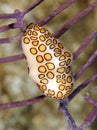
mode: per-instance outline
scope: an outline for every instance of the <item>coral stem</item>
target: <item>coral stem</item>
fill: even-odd
[[[85,49],[90,43],[93,38],[97,35],[97,31],[95,29],[86,39],[77,50],[78,51],[75,51],[73,55],[73,59],[76,59]]]
[[[66,118],[70,128],[70,130],[78,130],[77,126],[76,126],[75,122],[72,117],[68,110],[67,105],[68,104],[67,100],[63,101],[65,100],[59,100],[60,108],[61,110],[64,114]]]
[[[95,8],[97,7],[97,2],[93,2],[95,3],[92,3],[89,7],[85,9],[80,13],[73,18],[59,29],[55,34],[54,36],[57,38],[58,38],[65,32],[69,29],[76,23],[80,20],[90,12]]]
[[[14,40],[15,40],[19,39],[17,40],[21,39],[22,35],[22,33],[21,33],[17,35],[12,37],[2,38],[0,40],[0,44],[4,44],[9,43]]]
[[[37,7],[40,3],[44,1],[45,0],[38,0],[29,7],[23,11],[23,16],[27,14],[28,12],[32,11],[33,8]]]
[[[90,66],[97,56],[97,49],[91,56],[86,63],[80,70],[74,77],[75,81],[84,73],[86,69]]]
[[[51,19],[60,13],[65,9],[75,2],[77,0],[69,0],[62,5],[49,14],[46,18],[39,22],[38,25],[42,26],[49,22]]]
[[[34,104],[43,100],[45,97],[46,96],[43,95],[33,98],[27,100],[14,102],[2,104],[0,104],[0,109],[4,109],[3,110],[5,109],[12,108],[16,107],[14,108],[19,107],[21,107],[29,105]]]
[[[24,58],[24,54],[18,54],[20,55],[11,56],[3,58],[0,58],[0,62],[1,64],[4,63],[10,62],[14,62],[18,60],[20,60]]]
[[[84,96],[86,100],[94,106],[90,113],[89,113],[84,121],[81,125],[79,129],[80,130],[86,130],[86,129],[97,117],[97,101],[93,99],[86,95],[87,96]]]
[[[93,108],[93,109],[86,118],[83,123],[80,127],[79,130],[86,130],[86,129],[97,117],[97,106]]]
[[[80,85],[70,94],[68,98],[70,102],[82,89],[83,89],[89,84],[95,80],[97,79],[97,74],[96,74],[90,78],[89,79],[85,81]]]

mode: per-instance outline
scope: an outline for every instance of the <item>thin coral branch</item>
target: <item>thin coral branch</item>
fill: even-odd
[[[59,29],[55,34],[54,36],[57,38],[58,38],[65,32],[69,29],[76,23],[79,21],[85,16],[97,7],[97,2],[93,2],[95,3],[92,3],[89,7],[85,9],[80,13],[73,18]]]
[[[41,101],[45,98],[45,95],[40,95],[42,96],[37,96],[37,97],[26,100],[14,102],[2,104],[0,104],[0,109],[4,109],[2,110],[6,109],[11,108],[21,107],[34,104]]]
[[[45,0],[38,0],[29,7],[22,12],[22,14],[23,16],[29,12],[34,8],[40,4],[40,3],[44,1]],[[16,14],[17,16],[16,12],[17,14],[16,10],[14,13],[8,14],[0,14],[0,19],[12,19],[16,18]]]
[[[97,56],[97,49],[91,56],[86,63],[80,70],[74,77],[75,80],[77,80],[86,70],[92,63],[95,59]]]
[[[26,28],[25,29],[25,25],[21,19],[22,22],[20,23],[18,23],[18,21],[14,23],[9,23],[11,24],[5,25],[0,27],[0,33],[11,29],[15,29],[18,28],[22,30],[23,32]]]
[[[30,11],[37,6],[42,2],[45,0],[38,0],[29,7],[23,11],[21,12],[20,10],[16,9],[14,13],[10,14],[0,14],[0,19],[8,19],[12,18],[15,19],[16,17],[17,21],[18,22],[13,23],[0,27],[0,32],[3,32],[9,29],[20,28],[18,29],[25,30],[25,26],[23,21],[24,15],[28,13]]]
[[[24,22],[23,22],[23,13],[21,11],[17,9],[15,11],[13,14],[14,17],[13,18],[15,18],[17,20],[17,22],[9,24],[4,26],[2,26],[0,27],[0,32],[3,32],[9,29],[14,29],[14,28],[18,28],[21,29],[22,31],[25,30]],[[1,16],[3,16],[3,15],[6,16],[5,18],[7,18],[8,15],[9,15],[10,18],[10,14],[7,14],[7,17],[6,14],[4,14],[2,15],[1,13]]]
[[[0,14],[0,19],[10,19],[15,18],[15,17],[14,13],[10,14]]]
[[[97,117],[97,107],[94,107],[93,109],[88,115],[84,122],[80,127],[79,130],[86,130],[86,129]]]
[[[97,79],[97,74],[95,74],[95,75],[85,81],[80,85],[70,94],[68,98],[70,102],[81,90],[82,90],[89,84],[95,80]]]
[[[0,62],[1,64],[4,63],[10,62],[14,62],[18,60],[20,60],[24,58],[24,54],[18,54],[20,55],[11,56],[3,58],[0,58]]]
[[[59,100],[60,108],[60,109],[64,114],[68,122],[70,129],[71,130],[78,130],[77,126],[76,126],[75,122],[72,117],[68,110],[67,106],[68,102],[68,100],[63,101],[65,100]]]
[[[93,38],[97,35],[97,30],[94,30],[86,39],[77,50],[78,51],[75,51],[73,55],[73,59],[76,59],[85,49],[90,43]]]
[[[65,9],[69,7],[69,6],[75,2],[77,1],[75,0],[69,0],[62,5],[49,14],[46,18],[39,22],[38,25],[42,26],[47,23],[54,17],[60,13]]]
[[[22,35],[22,33],[21,33],[17,35],[12,37],[2,38],[0,40],[0,44],[10,43],[11,41],[15,40],[19,39],[17,40],[21,39]]]
[[[12,25],[15,25],[12,27],[23,29],[21,28],[24,28],[23,17],[23,13],[19,10],[17,8],[13,14],[0,14],[0,18],[5,19],[14,18],[18,21]],[[7,24],[4,28],[4,30],[7,29]],[[1,28],[3,32],[3,27],[1,27]],[[9,25],[8,26],[9,28]],[[16,26],[17,27],[15,27],[15,26]],[[5,27],[6,27],[6,28],[5,29]]]
[[[14,24],[15,23],[10,23],[12,24],[5,25],[1,27],[0,28],[0,33],[6,31],[10,29],[15,29]]]
[[[0,44],[9,43],[14,39],[10,38],[1,38],[0,40]]]
[[[39,5],[40,3],[44,1],[45,0],[38,0],[29,7],[22,12],[23,14],[23,16],[29,12],[33,10],[31,9],[33,9]]]
[[[97,100],[93,99],[88,95],[84,95],[85,100],[86,100],[91,104],[96,107],[97,105]]]
[[[80,127],[79,130],[86,130],[86,129],[97,117],[97,101],[93,99],[86,95],[87,96],[84,96],[86,100],[94,106],[93,108],[84,121]]]

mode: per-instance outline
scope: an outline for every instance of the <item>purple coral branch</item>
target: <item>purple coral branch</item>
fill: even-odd
[[[97,100],[93,99],[88,95],[84,95],[85,100],[86,100],[91,104],[96,107],[97,107]]]
[[[12,108],[21,107],[34,104],[41,101],[45,98],[45,95],[40,95],[42,96],[37,96],[37,97],[26,100],[14,102],[2,104],[0,104],[0,109],[5,109]]]
[[[45,0],[38,0],[29,7],[22,12],[23,16],[29,12],[34,8],[40,4],[40,3],[44,1]],[[16,18],[18,14],[17,13],[15,9],[15,12],[10,14],[0,14],[0,19],[12,19]]]
[[[66,118],[70,128],[70,130],[78,130],[78,127],[76,126],[75,122],[72,117],[68,110],[67,106],[68,104],[68,100],[63,101],[65,100],[59,100],[60,108],[60,109],[64,114]]]
[[[14,62],[18,60],[20,60],[24,58],[24,54],[18,54],[20,55],[11,56],[3,58],[0,58],[0,63],[1,63]]]
[[[97,30],[94,30],[86,39],[77,50],[78,51],[75,51],[73,55],[73,59],[76,59],[85,49],[90,43],[93,38],[97,35]]]
[[[6,31],[10,29],[14,29],[15,27],[14,28],[14,23],[10,23],[12,24],[5,25],[1,27],[0,28],[0,33]]]
[[[69,29],[76,23],[80,20],[90,12],[95,8],[97,7],[97,2],[93,2],[95,3],[92,3],[89,7],[85,9],[80,13],[73,18],[59,29],[55,34],[54,36],[57,38],[58,38],[65,32]]]
[[[27,14],[29,12],[33,10],[31,9],[33,9],[39,5],[40,3],[44,1],[45,0],[38,0],[29,7],[22,12],[23,14],[23,16]]]
[[[10,14],[0,14],[0,19],[9,19],[16,18],[14,13]]]
[[[74,77],[75,81],[84,73],[86,69],[90,66],[97,56],[97,50],[95,50],[95,51],[91,56],[86,63],[80,70]]]
[[[14,28],[17,24],[18,22],[18,28],[22,27],[20,26],[22,22],[23,25],[23,16],[24,17],[22,12],[19,10],[17,8],[13,14],[0,14],[0,18],[5,19],[7,19],[12,18],[17,20],[17,22],[16,23],[12,23],[8,25],[3,26],[2,28],[4,27],[5,28],[6,27],[7,29],[7,26],[11,28],[11,27]],[[16,24],[16,25],[15,26],[15,24]],[[20,25],[19,26],[19,24],[20,24]],[[23,27],[24,27],[25,26],[23,26]],[[2,30],[3,30],[4,29],[2,29]]]
[[[86,100],[94,106],[93,108],[84,121],[83,124],[82,123],[79,129],[80,130],[86,130],[86,129],[97,117],[97,101],[91,98],[87,95],[85,96],[84,96]]]
[[[42,26],[49,22],[51,19],[60,13],[65,9],[75,2],[77,0],[69,0],[62,5],[49,14],[46,18],[39,22],[38,25]]]
[[[22,24],[20,24],[17,22],[8,24],[8,25],[1,26],[0,29],[0,33],[11,29],[15,29],[18,28],[22,30],[25,30],[24,24],[22,20]]]
[[[85,81],[81,84],[70,94],[68,98],[69,102],[83,89],[89,84],[95,80],[97,79],[97,74],[95,74],[95,75]]]
[[[0,14],[0,19],[8,19],[12,18],[12,19],[16,18],[17,20],[17,22],[15,23],[13,23],[0,27],[0,32],[3,32],[9,29],[20,28],[21,30],[25,30],[25,26],[23,21],[24,15],[31,11],[31,10],[37,6],[42,2],[45,0],[38,0],[29,7],[23,11],[22,12],[17,9],[16,9],[14,13],[10,14]],[[1,42],[3,40],[1,39],[0,39]]]
[[[79,130],[86,130],[86,129],[97,117],[97,106],[95,107],[93,107],[93,109],[88,115],[84,122],[80,127]]]
[[[13,18],[14,20],[14,18],[18,21],[16,23],[12,23],[12,26],[10,23],[7,27],[7,25],[6,25],[2,27],[1,27],[0,31],[1,29],[3,32],[3,27],[5,32],[5,29],[6,31],[8,27],[11,28],[12,27],[13,28],[17,28],[21,29],[21,30],[25,28],[24,26],[23,17],[24,17],[22,12],[19,10],[17,8],[13,14],[0,14],[0,18],[5,19]]]
[[[17,35],[12,37],[2,38],[0,40],[0,44],[10,43],[11,41],[15,40],[19,39],[17,40],[21,39],[22,35],[22,33],[21,33]]]

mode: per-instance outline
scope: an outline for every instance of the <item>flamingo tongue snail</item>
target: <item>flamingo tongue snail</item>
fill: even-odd
[[[35,25],[31,23],[27,28],[23,35],[22,40],[22,44],[23,52],[26,58],[28,64],[29,74],[30,76],[38,86],[41,91],[46,95],[52,98],[60,99],[64,99],[69,96],[73,86],[73,77],[71,73],[71,68],[70,66],[73,58],[71,53],[63,47],[62,43],[51,34],[46,28]]]

